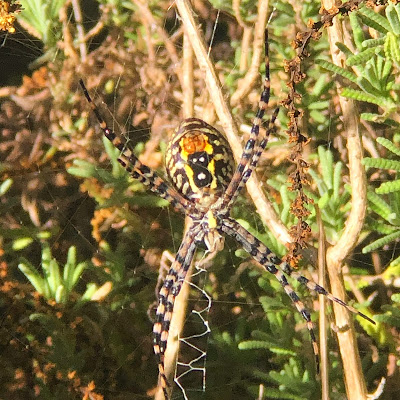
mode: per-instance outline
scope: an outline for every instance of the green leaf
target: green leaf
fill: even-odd
[[[380,185],[376,190],[376,193],[379,194],[385,194],[389,193],[398,192],[400,191],[400,179],[397,179],[397,180],[385,182]]]
[[[398,264],[394,264],[393,266],[393,260],[392,262],[387,269],[383,272],[382,277],[382,278],[386,280],[390,280],[396,278],[400,275],[400,265]]]
[[[365,165],[376,168],[392,170],[400,171],[400,161],[393,160],[381,158],[375,158],[365,157],[362,162]]]
[[[386,81],[389,76],[392,75],[392,70],[393,64],[391,60],[389,59],[385,59],[385,60],[382,71],[380,74],[381,78],[382,81]],[[378,58],[381,59],[381,57]]]
[[[395,259],[391,261],[390,266],[390,267],[394,266],[392,267],[396,267],[400,266],[400,256]]]
[[[382,223],[381,221],[368,217],[367,220],[368,226],[370,229],[370,231],[375,231],[383,235],[386,235],[398,230],[398,226],[393,225],[392,226],[388,220],[389,224]],[[394,213],[391,216],[394,220],[396,216]]]
[[[96,284],[94,283],[91,283],[87,284],[86,290],[82,296],[81,299],[81,301],[90,301],[93,295],[97,290],[98,288]]]
[[[23,237],[13,241],[12,249],[16,251],[21,250],[25,248],[30,245],[33,241],[33,238],[29,237]]]
[[[369,94],[373,95],[377,97],[381,96],[381,92],[380,88],[377,88],[370,83],[371,82],[380,84],[379,83],[378,79],[375,77],[370,76],[371,80],[370,82],[366,79],[362,77],[357,78],[357,83],[360,88],[365,92]]]
[[[398,124],[396,121],[386,118],[383,116],[378,114],[370,113],[361,113],[360,118],[364,119],[365,120],[378,123],[385,124],[389,126],[397,126]]]
[[[43,279],[38,272],[27,260],[23,259],[22,260],[22,261],[18,266],[19,269],[26,277],[31,283],[38,293],[42,295],[45,295],[46,290],[46,286]]]
[[[55,0],[51,1],[41,0],[19,0],[22,6],[22,10],[18,17],[30,34],[40,39],[47,46],[54,46],[60,34],[60,29],[55,29],[60,24],[58,16],[60,8],[64,5],[66,0]]]
[[[358,10],[362,18],[367,25],[383,33],[389,32],[391,29],[391,27],[388,20],[384,17],[367,7],[363,4]],[[363,18],[366,17],[367,19]]]
[[[343,164],[340,162],[336,163],[336,164],[334,168],[333,181],[333,197],[336,201],[339,197],[339,193],[341,185],[341,176]]]
[[[65,287],[63,285],[59,285],[56,290],[55,295],[55,301],[58,303],[65,303],[67,299]]]
[[[367,253],[382,247],[388,244],[396,239],[400,237],[400,230],[397,231],[385,236],[375,241],[362,249],[362,253]]]
[[[10,178],[8,178],[3,181],[0,186],[0,196],[4,195],[11,187],[13,183],[13,180]]]
[[[341,51],[345,54],[347,58],[355,54],[347,47],[347,46],[340,42],[336,42],[335,44],[339,49]]]
[[[394,143],[387,139],[382,137],[378,137],[376,141],[390,151],[395,154],[399,156],[400,156],[400,148],[397,147]]]
[[[328,189],[332,189],[333,173],[333,154],[329,150],[325,150],[323,146],[319,146],[318,148],[318,152],[323,180],[326,185]]]
[[[97,177],[97,173],[96,166],[93,164],[89,162],[84,160],[76,159],[77,160],[73,160],[73,166],[67,169],[67,172],[72,175],[84,178],[88,178]]]
[[[398,12],[396,11],[396,7],[399,9],[398,4],[395,6],[393,3],[389,2],[388,6],[386,8],[385,13],[388,20],[391,26],[391,28],[392,32],[396,35],[400,35],[400,22]]]
[[[365,85],[364,81],[373,87],[372,91],[367,89],[359,84],[362,89],[373,94],[377,91],[380,96],[382,89],[382,84],[381,80],[377,76],[377,71],[381,62],[382,56],[371,60],[366,65],[364,69],[364,75],[366,79],[363,77],[359,77],[358,80]]]
[[[385,109],[388,108],[390,109],[395,107],[395,104],[389,100],[384,97],[379,97],[357,90],[350,88],[346,88],[342,89],[341,95],[345,97],[351,98],[356,100],[359,101],[363,101],[374,104],[380,106]]]
[[[260,340],[262,341],[254,340],[250,340],[246,341],[243,341],[239,343],[238,347],[241,351],[242,350],[266,349],[277,354],[290,355],[295,356],[297,352],[294,352],[288,349],[277,346],[276,343],[268,342],[270,341]]]
[[[375,193],[371,191],[367,191],[367,197],[370,202],[370,208],[384,219],[389,222],[391,222],[396,218],[396,214],[395,214],[390,206],[379,196]]]
[[[384,44],[385,40],[385,37],[380,37],[382,38],[374,39],[368,39],[363,41],[362,46],[364,48],[370,48],[374,47],[375,48],[379,46]]]
[[[391,300],[396,303],[400,303],[400,293],[395,293],[397,294],[393,294],[391,297]]]
[[[318,206],[322,211],[329,203],[330,199],[332,195],[332,191],[326,191],[320,198],[318,202]]]
[[[51,291],[52,295],[55,296],[58,287],[60,286],[61,282],[60,275],[59,266],[56,260],[54,259],[53,259],[49,261],[48,268],[48,274],[47,278]]]
[[[357,54],[353,55],[346,60],[346,65],[349,66],[353,66],[357,65],[364,64],[373,57],[376,53],[376,48],[368,48],[364,50]]]
[[[386,37],[386,39],[384,45],[384,49],[385,55],[389,60],[393,60],[398,63],[400,60],[400,43],[397,37],[393,34],[389,32]]]
[[[265,396],[269,399],[288,400],[308,400],[309,398],[310,397],[304,396],[302,396],[290,393],[281,390],[268,387],[266,387],[264,391]]]
[[[72,289],[73,285],[73,275],[75,267],[76,261],[76,248],[75,246],[71,246],[68,251],[67,260],[67,261],[64,267],[63,276],[64,284],[67,292],[68,292]]]
[[[353,33],[353,38],[357,48],[359,50],[363,48],[362,44],[364,40],[365,39],[363,30],[359,22],[359,20],[356,14],[354,13],[350,13],[349,15],[350,23]]]
[[[73,288],[81,277],[84,270],[86,269],[87,265],[85,262],[80,262],[75,268],[73,272],[72,281],[69,282],[70,286],[70,290]]]
[[[315,62],[323,68],[329,71],[344,77],[355,83],[357,83],[357,76],[351,72],[334,64],[324,60],[318,59]]]

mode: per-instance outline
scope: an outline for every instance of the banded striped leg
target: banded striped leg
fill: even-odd
[[[166,400],[170,399],[167,390],[170,385],[165,374],[164,363],[165,352],[166,350],[170,324],[172,316],[175,300],[179,293],[184,281],[187,272],[190,266],[196,249],[194,229],[193,225],[186,234],[168,273],[159,294],[159,304],[156,313],[156,321],[153,327],[153,347],[157,360],[162,389]]]
[[[185,215],[188,212],[195,213],[194,205],[173,189],[169,187],[164,180],[148,167],[140,162],[138,158],[134,154],[122,137],[117,136],[107,125],[89,94],[81,78],[79,82],[85,96],[98,121],[100,126],[108,140],[121,152],[118,158],[118,162],[129,172],[134,179],[137,179],[161,197],[170,202],[173,207]]]
[[[227,206],[226,205],[225,213],[228,213],[232,205],[235,201],[243,188],[245,186],[253,171],[256,167],[260,157],[267,145],[269,138],[269,136],[273,129],[279,110],[279,108],[276,108],[268,125],[265,135],[259,144],[255,149],[250,165],[245,170],[241,181]]]
[[[270,96],[270,81],[269,62],[268,39],[268,31],[266,28],[265,33],[265,67],[266,69],[263,90],[261,94],[257,112],[252,125],[250,136],[245,145],[242,155],[232,179],[225,193],[222,204],[222,209],[227,208],[241,183],[245,169],[248,168],[249,164],[252,160],[259,134],[260,126],[266,109],[267,109]]]
[[[334,296],[324,288],[316,283],[303,276],[297,272],[293,270],[288,263],[282,262],[280,266],[283,272],[289,276],[295,279],[299,282],[307,287],[310,291],[314,291],[319,294],[326,296],[330,300],[339,304],[347,309],[351,312],[358,315],[363,318],[367,320],[371,323],[375,325],[376,324],[374,320],[364,314],[345,302]]]
[[[305,307],[290,285],[284,273],[288,274],[311,290],[315,291],[319,294],[325,295],[328,299],[341,305],[350,311],[356,314],[374,324],[376,323],[365,315],[334,296],[319,285],[313,282],[296,272],[291,270],[290,266],[284,262],[267,247],[238,223],[230,217],[223,221],[222,231],[237,240],[249,254],[269,272],[275,275],[283,287],[285,291],[291,299],[299,312],[305,320],[310,334],[318,372],[319,370],[319,364],[318,347],[309,311]]]

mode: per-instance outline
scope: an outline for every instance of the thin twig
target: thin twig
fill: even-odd
[[[86,34],[83,38],[84,41],[86,42],[92,37],[100,33],[104,26],[104,22],[101,18],[92,29],[86,33]],[[104,15],[103,13],[102,16]]]
[[[79,57],[76,50],[73,42],[73,38],[69,29],[69,21],[67,13],[67,10],[69,6],[69,2],[66,2],[63,7],[60,8],[59,14],[59,18],[62,23],[63,29],[62,27],[63,33],[63,40],[61,46],[63,49],[65,56],[73,59],[75,63],[79,63]]]
[[[259,392],[257,400],[264,400],[265,396],[264,398],[264,390],[265,392],[264,388],[265,389],[263,384],[260,384],[259,387]]]
[[[184,118],[188,118],[194,116],[194,94],[193,71],[193,50],[189,39],[186,34],[184,34],[183,41],[183,56],[182,71],[183,75],[182,79],[183,83],[183,103],[182,105]]]
[[[254,30],[253,53],[251,64],[247,73],[240,81],[237,89],[231,98],[230,104],[235,107],[243,98],[249,94],[259,77],[259,68],[263,53],[264,37],[264,33],[267,21],[269,1],[267,0],[259,0],[258,5],[257,19],[255,25]]]
[[[161,27],[159,23],[153,15],[147,3],[142,0],[133,0],[134,4],[138,7],[140,11],[139,15],[145,18],[151,26],[154,26],[158,34],[163,42],[177,73],[178,78],[180,82],[182,89],[185,87],[181,79],[180,66],[180,61],[174,44],[163,27]]]
[[[171,383],[171,387],[167,389],[170,396],[173,388],[172,383],[174,379],[179,352],[180,341],[181,333],[183,330],[187,312],[186,313],[190,291],[190,283],[193,270],[193,262],[186,275],[184,284],[183,284],[179,294],[175,300],[174,309],[171,320],[167,344],[164,361],[165,374],[169,383]],[[162,387],[159,385],[155,394],[154,400],[165,400]],[[187,230],[189,226],[187,219],[186,218],[185,230]]]
[[[82,62],[85,62],[87,57],[87,51],[85,39],[85,34],[83,26],[82,15],[80,6],[80,2],[77,0],[71,0],[73,10],[76,24],[80,53]]]
[[[321,385],[322,391],[321,396],[321,400],[329,400],[329,372],[327,334],[326,296],[322,295],[319,295],[320,310],[319,327],[320,366],[321,370]],[[315,208],[316,210],[316,216],[318,227],[319,237],[318,244],[319,242],[318,253],[318,282],[322,287],[326,287],[326,240],[324,226],[319,208],[316,204]]]
[[[206,85],[215,106],[218,117],[232,149],[235,157],[238,161],[242,153],[242,146],[238,137],[238,130],[235,122],[231,114],[221,90],[221,85],[215,71],[212,63],[207,54],[206,48],[197,24],[194,19],[192,9],[188,1],[181,0],[177,0],[176,4],[184,26],[190,40],[201,69],[205,76]],[[247,188],[261,218],[277,239],[284,243],[290,242],[290,237],[286,228],[278,218],[272,206],[262,191],[261,184],[253,174],[247,184]]]
[[[103,11],[102,12],[100,18],[94,27],[89,30],[82,39],[84,42],[88,42],[89,39],[96,35],[100,33],[104,26],[109,14],[111,6],[104,5],[99,7],[99,10]]]
[[[236,20],[243,30],[241,45],[240,63],[239,67],[239,71],[242,72],[246,71],[248,67],[248,52],[250,45],[252,36],[253,26],[245,22],[242,18],[240,12],[240,8],[241,0],[232,0],[232,8],[234,12]]]

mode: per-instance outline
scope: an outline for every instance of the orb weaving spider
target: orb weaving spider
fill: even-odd
[[[330,293],[321,286],[299,274],[230,216],[232,205],[255,169],[258,161],[267,144],[269,135],[273,128],[279,109],[274,110],[264,135],[260,137],[260,128],[270,97],[270,85],[268,47],[268,34],[266,30],[265,37],[265,63],[266,71],[262,93],[249,138],[246,143],[241,157],[236,168],[232,152],[226,139],[219,131],[199,118],[188,118],[181,123],[168,145],[166,153],[166,170],[171,186],[148,167],[140,162],[127,142],[109,128],[91,98],[82,80],[79,81],[84,94],[92,109],[104,134],[120,152],[118,161],[134,179],[137,179],[158,195],[170,202],[174,208],[185,215],[190,217],[191,225],[184,237],[159,293],[158,305],[153,330],[154,339],[153,346],[157,360],[161,384],[165,398],[170,399],[167,389],[170,385],[165,374],[164,361],[170,324],[176,298],[182,286],[198,245],[205,245],[209,252],[221,250],[223,246],[223,234],[233,237],[255,260],[276,277],[306,322],[310,335],[318,369],[319,360],[317,343],[310,314],[287,280],[288,276],[298,281],[310,290],[323,295],[354,313],[375,324],[373,320]]]

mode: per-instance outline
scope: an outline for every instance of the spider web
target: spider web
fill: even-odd
[[[205,338],[207,342],[211,331],[207,317],[210,310],[211,309],[212,299],[205,290],[192,282],[189,282],[190,286],[200,292],[202,296],[206,299],[206,303],[205,307],[199,310],[191,310],[191,323],[197,327],[198,333],[179,338],[180,344],[180,354],[194,353],[193,358],[188,362],[180,361],[178,359],[174,381],[180,389],[183,395],[185,400],[189,400],[188,392],[192,390],[201,391],[205,392],[206,388],[206,370],[207,350],[200,347],[199,339]],[[196,372],[201,373],[201,389],[189,389],[187,385],[184,381],[184,378]],[[205,273],[204,269],[200,268],[192,277],[194,278],[197,274]]]
[[[209,316],[211,304],[211,298],[204,288],[204,284],[191,282],[190,287],[196,292],[201,294],[196,304],[202,306],[190,312],[187,325],[194,327],[195,332],[186,334],[179,339],[181,347],[179,360],[177,365],[175,381],[185,400],[195,396],[190,392],[205,392],[206,388],[207,356],[207,349],[210,335]],[[95,251],[99,249],[93,243],[90,232],[82,230],[82,224],[77,221],[88,217],[87,196],[77,196],[76,200],[72,205],[72,213],[63,214],[64,209],[60,208],[58,218],[67,220],[64,228],[57,237],[51,238],[55,249],[63,242],[70,242],[71,236],[78,246]],[[118,366],[113,365],[109,375],[117,375],[119,371],[137,365],[136,354],[143,354],[143,359],[148,360],[152,370],[156,371],[151,346],[151,323],[146,319],[147,325],[143,337],[135,341],[136,348],[132,349],[129,354],[122,353]],[[109,336],[117,336],[119,330],[126,319],[126,314],[141,307],[144,291],[140,286],[138,293],[132,294],[128,288],[123,289],[120,302],[114,304],[113,324],[108,331]],[[27,37],[5,35],[0,42],[3,53],[16,54],[17,58],[26,57],[33,61],[42,53],[36,43],[40,42]],[[155,224],[165,217],[165,211],[156,211],[148,214],[139,222],[145,221],[146,227],[142,230],[141,235],[132,239],[133,243],[144,250],[154,245],[151,228],[146,232],[150,218],[154,218]],[[149,293],[156,285],[155,279],[148,281],[147,266],[143,266],[143,262],[138,259],[129,258],[125,261],[134,272],[130,275],[130,279],[140,276],[143,280],[143,286],[147,285]],[[46,165],[37,167],[36,171],[25,172],[18,170],[16,179],[23,181],[30,181],[32,176],[43,177],[51,173],[53,177],[64,172],[60,167],[51,167],[51,171]],[[115,109],[110,110],[103,108],[103,112],[108,121],[113,125],[118,121],[126,126],[130,126],[130,120],[136,109],[133,104],[128,105],[130,118],[118,117],[117,106],[118,102],[114,95]],[[20,343],[23,352],[34,354],[30,343],[24,338],[13,331],[5,332],[3,323],[0,331],[2,337],[11,337]],[[175,248],[179,246],[179,234],[174,216],[168,214],[167,218],[170,222],[169,239],[175,241]],[[57,186],[45,179],[43,192],[47,191],[50,197],[57,201],[59,196]],[[176,107],[175,103],[168,103],[171,99],[162,93],[160,102],[155,104],[153,110]],[[108,387],[113,378],[108,377],[102,382],[96,382],[100,392],[108,393]],[[193,277],[203,279],[206,270],[201,260],[196,266],[197,270]],[[107,240],[113,236],[116,226],[108,228],[103,234],[103,239]],[[5,321],[8,316],[14,312],[13,306],[3,312],[0,317]],[[94,97],[98,104],[102,102],[103,93],[99,91]],[[109,349],[104,344],[99,351],[103,356],[107,356]],[[89,154],[95,158],[100,154],[97,150],[90,149]],[[35,259],[39,270],[41,262],[36,250]],[[24,118],[29,119],[35,112],[25,112]],[[46,337],[48,332],[44,327],[41,331],[41,336]],[[117,393],[121,394],[119,389],[111,391],[111,397]],[[13,252],[16,259],[24,252]],[[115,77],[117,81],[123,75],[119,71]],[[22,44],[22,49],[14,47],[16,42]],[[80,189],[75,185],[74,189],[77,195]],[[36,132],[32,126],[31,138]],[[111,169],[113,163],[104,163]],[[21,219],[21,225],[29,223]],[[27,207],[27,213],[34,209]],[[0,62],[4,62],[4,58],[0,56]],[[95,365],[93,369],[99,369],[99,365]],[[125,131],[123,125],[119,131]],[[148,349],[146,353],[141,348]],[[33,210],[30,215],[35,215]],[[71,113],[70,117],[76,117]],[[121,229],[127,228],[121,225]],[[135,320],[131,318],[130,323]],[[138,135],[138,131],[133,134]],[[22,280],[20,275],[18,279]]]

